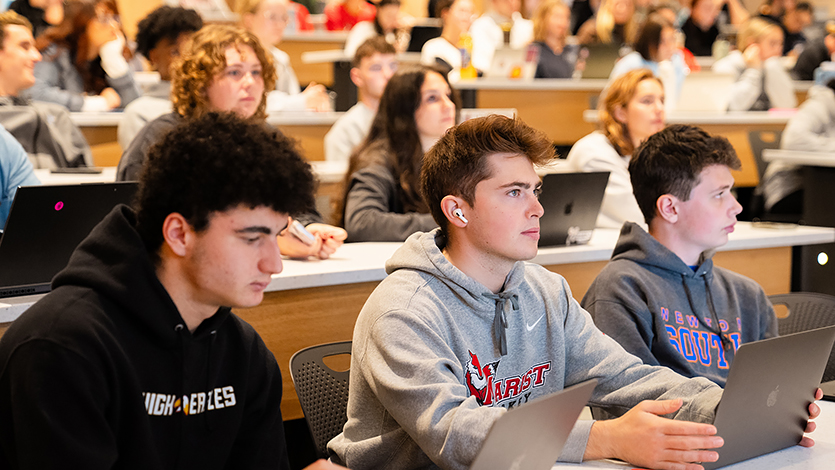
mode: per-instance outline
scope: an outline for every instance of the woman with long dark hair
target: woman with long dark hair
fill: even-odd
[[[458,100],[452,91],[446,76],[433,67],[413,65],[401,68],[388,82],[367,138],[351,157],[347,174],[343,207],[343,223],[350,241],[403,241],[413,232],[430,230],[436,225],[419,191],[419,176],[424,154],[455,122]]]
[[[118,10],[115,0],[70,0],[65,4],[63,22],[50,28],[37,38],[36,44],[44,59],[35,66],[36,83],[29,91],[31,99],[57,103],[65,106],[71,111],[103,111],[124,107],[141,94],[125,59],[125,40],[119,21]]]
[[[400,9],[401,5],[400,0],[380,0],[377,4],[375,18],[371,21],[363,21],[356,24],[350,31],[345,44],[345,54],[349,57],[353,57],[359,47],[367,40],[377,36],[383,36],[388,43],[392,44],[398,52],[404,52],[408,45],[409,35],[401,19]]]

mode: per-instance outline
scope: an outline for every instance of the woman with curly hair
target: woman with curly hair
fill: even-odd
[[[122,156],[117,171],[117,180],[136,180],[146,160],[150,148],[172,129],[185,120],[197,118],[211,111],[233,112],[241,117],[265,123],[266,115],[266,92],[275,86],[276,72],[272,62],[256,37],[242,28],[223,25],[209,25],[195,33],[185,45],[180,56],[172,65],[172,91],[171,96],[174,112],[162,116],[147,124],[133,140]],[[298,218],[315,237],[313,245],[306,245],[288,233],[278,238],[282,253],[288,256],[304,258],[311,256],[326,258],[340,246],[346,235],[342,229],[323,224],[318,213]]]
[[[118,18],[118,11],[115,0],[70,0],[65,4],[63,22],[46,30],[37,38],[36,45],[43,55],[43,60],[35,65],[36,84],[29,90],[29,96],[35,100],[58,103],[73,111],[105,111],[125,106],[141,94],[125,58],[125,41]]]
[[[419,191],[419,177],[424,154],[455,122],[458,102],[445,75],[435,68],[421,65],[413,65],[400,68],[387,84],[368,136],[350,158],[346,181],[342,214],[343,223],[351,241],[403,241],[414,232],[431,230],[437,226]]]
[[[661,82],[649,69],[636,69],[622,75],[612,81],[599,106],[599,130],[587,135],[576,142],[567,156],[567,163],[577,171],[587,172],[608,171],[610,175],[596,226],[608,228],[620,228],[626,220],[642,224],[645,220],[633,194],[628,168],[632,153],[647,138],[665,127],[664,90]]]

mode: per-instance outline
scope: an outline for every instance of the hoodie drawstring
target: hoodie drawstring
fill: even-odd
[[[716,312],[707,276],[702,276],[704,282],[707,299],[706,300],[715,327],[710,325],[703,321],[694,305],[689,287],[688,287],[685,276],[682,273],[681,277],[683,286],[691,309],[700,323],[712,333],[717,335],[720,339],[722,345],[723,351],[728,350],[730,346],[729,344],[729,340],[722,334],[717,313]]]
[[[519,311],[518,295],[509,293],[491,294],[483,293],[482,295],[496,302],[495,314],[493,323],[494,335],[499,343],[501,355],[503,356],[507,355],[507,344],[506,335],[507,321],[505,312],[509,303],[514,311]]]

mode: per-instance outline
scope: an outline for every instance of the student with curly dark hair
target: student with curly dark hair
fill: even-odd
[[[0,349],[0,468],[109,468],[243,468],[289,469],[281,412],[282,378],[277,362],[253,328],[231,312],[231,308],[259,305],[272,276],[283,268],[275,236],[287,226],[289,214],[307,210],[313,203],[314,179],[310,168],[289,140],[276,131],[229,114],[212,113],[184,122],[151,151],[150,164],[142,175],[135,209],[117,205],[78,247],[67,267],[56,276],[53,292],[33,306],[6,331]],[[325,469],[337,467],[321,460],[311,468]]]
[[[276,77],[275,69],[265,50],[254,35],[238,27],[222,25],[209,25],[194,34],[185,45],[179,58],[172,66],[172,99],[174,112],[160,116],[143,127],[122,155],[117,171],[117,180],[136,180],[146,161],[149,149],[168,132],[184,120],[195,119],[212,111],[233,112],[237,115],[264,124],[266,116],[265,103],[266,90],[274,88]],[[327,258],[340,246],[347,235],[342,229],[321,223],[321,217],[314,210],[299,219],[315,237],[313,245],[307,245],[288,233],[278,238],[282,253],[290,257],[305,258],[312,256]]]
[[[203,24],[202,20],[196,11],[179,7],[173,7],[165,5],[155,10],[139,22],[136,37],[136,50],[147,59],[152,69],[159,73],[161,81],[147,90],[144,95],[130,103],[125,109],[118,128],[118,140],[121,148],[126,149],[144,125],[162,115],[172,111],[172,104],[170,99],[171,87],[171,78],[170,65],[179,55],[183,45],[191,35],[202,28]]]

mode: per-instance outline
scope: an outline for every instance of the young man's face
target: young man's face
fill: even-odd
[[[464,214],[468,221],[467,228],[468,238],[476,247],[486,262],[507,263],[530,259],[536,255],[540,236],[539,220],[544,211],[538,199],[541,183],[530,160],[524,155],[498,153],[487,157],[487,163],[491,171],[491,176],[476,185],[473,206],[464,208]]]
[[[731,192],[734,180],[728,167],[723,165],[712,165],[702,170],[699,176],[698,183],[692,190],[688,201],[679,201],[677,230],[683,240],[695,251],[701,252],[724,245],[728,240],[728,234],[733,232],[736,221],[736,216],[741,212],[742,208]]]
[[[150,50],[148,59],[154,69],[159,72],[161,80],[170,81],[171,78],[170,65],[180,54],[182,46],[194,32],[184,32],[179,34],[177,38],[173,41],[169,38],[163,38],[158,41],[154,48]]]
[[[5,36],[0,53],[0,85],[5,93],[11,96],[15,96],[20,92],[35,84],[34,69],[35,64],[41,60],[41,56],[34,44],[34,40],[31,31],[23,25],[7,25],[4,30]]]
[[[265,85],[262,74],[262,66],[252,47],[245,45],[236,47],[232,46],[225,51],[226,67],[216,75],[206,92],[210,105],[214,110],[232,112],[243,118],[249,118],[256,112],[261,101]]]
[[[184,269],[193,299],[197,304],[214,308],[219,306],[248,307],[257,305],[262,301],[264,291],[271,281],[271,274],[282,272],[282,263],[276,237],[287,225],[288,216],[263,206],[253,209],[239,206],[232,209],[210,215],[208,227],[200,232],[195,232],[192,247],[183,259]]]
[[[396,71],[398,66],[397,60],[395,54],[384,54],[376,53],[371,56],[362,59],[353,76],[355,83],[364,95],[372,99],[379,101],[388,82]]]

